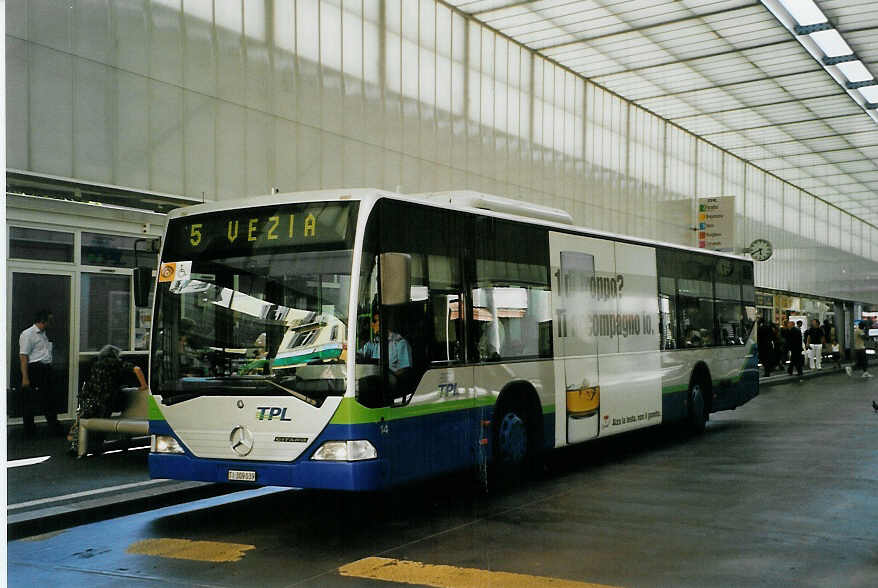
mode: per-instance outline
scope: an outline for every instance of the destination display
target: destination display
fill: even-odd
[[[248,254],[258,250],[281,248],[318,247],[349,242],[349,231],[354,225],[353,219],[356,212],[356,203],[347,202],[335,203],[309,203],[233,210],[176,219],[170,223],[164,259],[192,259],[206,253],[215,254]]]

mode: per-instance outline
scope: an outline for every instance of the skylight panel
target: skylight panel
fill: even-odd
[[[841,163],[860,159],[863,157],[863,153],[853,148],[849,149],[845,149],[822,153],[825,159],[831,162]]]
[[[845,136],[850,143],[852,145],[860,147],[870,147],[878,144],[878,131],[869,131],[871,132],[852,133]]]
[[[824,121],[838,134],[845,134],[867,132],[874,128],[874,123],[868,119],[862,116],[862,112],[857,112],[847,116],[832,119]]]
[[[721,133],[731,131],[728,127],[718,122],[713,118],[705,115],[687,119],[682,123],[689,131],[697,135],[702,136],[713,133]]]

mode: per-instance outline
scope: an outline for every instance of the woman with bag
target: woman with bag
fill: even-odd
[[[120,393],[124,378],[128,374],[133,372],[139,382],[141,390],[148,387],[141,368],[121,359],[121,351],[118,347],[111,345],[105,345],[100,351],[92,367],[87,380],[80,391],[76,419],[68,436],[73,456],[78,455],[79,423],[80,418],[107,418],[114,412],[114,405]],[[103,434],[95,434],[101,437],[95,440],[100,454],[103,441]]]

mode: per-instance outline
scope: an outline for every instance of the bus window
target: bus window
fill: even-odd
[[[372,215],[364,244],[359,309],[363,322],[358,331],[359,341],[371,341],[371,354],[380,358],[382,350],[387,349],[390,361],[380,361],[380,370],[383,375],[383,404],[405,404],[410,400],[426,370],[432,365],[466,361],[464,326],[466,316],[463,292],[462,261],[465,216],[444,210],[410,205],[400,202],[384,201],[378,204],[378,213]],[[402,304],[381,304],[375,266],[380,252],[405,253],[411,260],[410,300]],[[378,371],[377,361],[364,357],[358,356],[358,368],[364,374]],[[380,322],[380,346],[377,334],[370,325],[377,309]],[[400,360],[400,350],[405,350],[404,359]],[[373,385],[365,384],[363,390],[371,389]],[[378,246],[366,252],[373,242]],[[375,383],[374,373],[369,381]],[[396,367],[389,364],[396,360]],[[373,398],[367,402],[378,402]]]
[[[546,344],[544,333],[551,320],[551,302],[548,275],[548,240],[546,231],[535,227],[491,219],[478,219],[483,225],[479,232],[482,236],[475,245],[475,286],[472,290],[474,334],[475,347],[479,361],[488,362],[510,359],[551,356],[551,346]]]
[[[718,327],[718,345],[743,345],[749,333],[745,332],[744,323],[745,316],[743,306],[739,301],[718,300],[715,303],[716,318]]]
[[[661,350],[674,349],[678,348],[676,335],[677,331],[676,292],[676,280],[672,277],[661,276],[659,280],[660,292],[660,306],[660,318]]]

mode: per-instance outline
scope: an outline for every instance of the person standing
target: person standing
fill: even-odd
[[[787,363],[789,354],[788,345],[789,319],[785,319],[781,321],[781,325],[779,331],[779,355],[778,362],[780,370],[783,370],[786,363]]]
[[[866,325],[865,321],[860,321],[857,329],[854,329],[853,340],[853,348],[856,364],[854,369],[863,369],[862,377],[867,379],[873,377],[868,371],[868,361],[865,344],[867,336]],[[852,375],[852,371],[848,371],[848,375]]]
[[[35,432],[34,418],[36,410],[40,407],[52,434],[64,434],[63,429],[59,423],[52,402],[52,372],[53,346],[45,332],[51,323],[52,314],[47,310],[41,310],[35,313],[33,325],[21,332],[19,339],[19,354],[22,378],[22,412],[24,437],[32,437]]]
[[[824,331],[820,326],[819,320],[812,319],[810,328],[805,333],[805,344],[810,350],[810,360],[809,365],[810,369],[822,370],[822,361],[823,345],[825,341]]]
[[[774,349],[774,355],[771,359],[772,365],[772,369],[783,369],[783,360],[782,349],[783,347],[778,325],[774,322],[770,324],[771,333]]]
[[[764,319],[760,319],[757,331],[757,343],[759,359],[763,366],[765,377],[770,377],[773,368],[775,353],[774,337],[770,327]]]
[[[823,354],[833,358],[833,361],[836,361],[833,354],[837,350],[833,348],[837,345],[836,332],[835,328],[828,318],[824,320],[822,328],[824,335],[824,341]]]
[[[790,365],[787,372],[792,375],[794,367],[798,375],[801,376],[803,368],[803,360],[802,333],[800,329],[793,324],[792,321],[788,321],[787,336],[787,345],[790,355]]]

